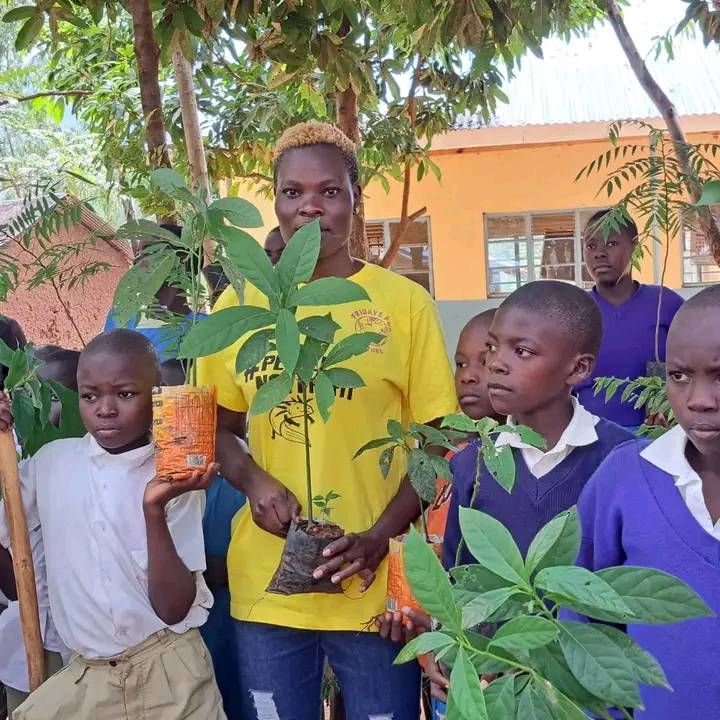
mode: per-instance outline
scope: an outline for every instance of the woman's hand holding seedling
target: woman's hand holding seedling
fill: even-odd
[[[362,583],[359,591],[364,592],[374,583],[376,569],[388,551],[388,538],[372,530],[361,533],[350,533],[331,543],[323,552],[323,557],[328,559],[313,572],[313,577],[317,580],[332,573],[331,580],[334,584],[338,584],[356,574],[361,578]]]
[[[146,512],[151,511],[163,510],[169,501],[185,493],[197,490],[204,490],[208,488],[218,473],[220,466],[216,463],[210,463],[204,471],[195,471],[189,477],[181,479],[166,480],[155,478],[148,483],[145,490],[143,501],[143,505]]]

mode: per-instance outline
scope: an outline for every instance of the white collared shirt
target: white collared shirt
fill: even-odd
[[[18,601],[9,601],[6,609],[0,616],[0,682],[9,687],[22,692],[29,692],[29,680]],[[44,647],[49,650],[60,653],[65,663],[69,660],[70,653],[60,639],[54,626],[50,612],[47,586],[45,574],[45,558],[41,532],[39,526],[29,530],[29,538],[36,579],[36,588],[40,626]],[[0,545],[10,550],[10,537],[4,509],[4,501],[0,501]]]
[[[531,474],[538,479],[547,474],[565,460],[574,448],[589,445],[597,441],[598,437],[595,427],[599,418],[586,410],[575,398],[571,397],[573,408],[572,418],[554,447],[546,451],[541,450],[523,442],[519,436],[511,432],[500,433],[495,442],[496,447],[507,445],[521,450],[522,456]],[[512,425],[516,424],[512,417],[508,417],[507,424]]]
[[[716,539],[720,540],[720,520],[714,524],[708,510],[703,493],[702,480],[696,471],[690,465],[685,454],[687,442],[687,437],[681,426],[675,426],[654,441],[640,453],[643,458],[661,470],[672,476],[675,484],[690,512],[703,529]]]
[[[110,454],[101,448],[89,434],[83,438],[56,441],[44,446],[23,468],[22,477],[29,527],[40,526],[45,550],[47,583],[51,613],[60,638],[73,651],[87,658],[104,658],[116,656],[137,645],[155,632],[168,627],[153,610],[148,593],[148,553],[145,522],[142,505],[146,484],[156,475],[152,445],[117,455]],[[166,515],[169,529],[179,556],[190,571],[195,573],[197,589],[195,600],[186,618],[169,630],[180,633],[203,624],[212,605],[212,596],[204,581],[205,557],[202,524],[204,492],[197,491],[179,496],[166,505]]]

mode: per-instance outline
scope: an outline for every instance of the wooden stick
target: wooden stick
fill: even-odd
[[[17,452],[11,432],[0,432],[0,478],[11,543],[13,563],[23,636],[27,659],[30,689],[32,692],[45,681],[45,660],[40,626],[34,566],[31,551],[26,517],[23,506],[17,459]]]

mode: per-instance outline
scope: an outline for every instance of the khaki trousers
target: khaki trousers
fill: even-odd
[[[210,657],[198,631],[194,629],[180,635],[164,629],[115,659],[93,660],[76,657],[66,667],[43,684],[13,713],[13,720],[226,720]]]
[[[13,720],[14,716],[14,711],[28,698],[29,693],[25,692],[6,686],[5,691],[7,702],[7,713],[9,720]],[[50,677],[63,668],[63,660],[61,654],[45,649],[45,660],[47,676]]]

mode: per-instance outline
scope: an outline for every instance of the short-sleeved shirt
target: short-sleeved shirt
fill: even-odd
[[[155,632],[169,627],[155,613],[149,597],[147,535],[142,503],[146,485],[155,475],[153,447],[149,445],[121,454],[108,454],[89,434],[82,438],[64,439],[47,444],[23,466],[21,476],[24,502],[30,531],[40,528],[46,560],[47,585],[51,614],[60,638],[73,651],[87,658],[104,658],[116,656],[139,644]],[[194,602],[186,618],[168,629],[180,633],[204,624],[213,599],[202,576],[206,566],[202,530],[204,492],[196,491],[174,498],[165,506],[168,527],[179,556],[190,571],[195,573],[197,590]]]
[[[328,423],[323,423],[312,395],[309,401],[312,479],[314,495],[325,495],[332,490],[341,496],[333,502],[332,520],[349,532],[363,532],[374,525],[395,495],[406,470],[399,453],[386,480],[378,468],[379,453],[370,452],[353,461],[356,451],[369,440],[386,436],[388,420],[427,422],[455,411],[456,403],[453,377],[435,305],[424,289],[403,277],[373,265],[365,265],[349,279],[366,289],[370,300],[329,307],[299,308],[298,317],[329,314],[340,327],[335,341],[355,332],[374,331],[385,335],[385,339],[366,353],[340,364],[361,374],[366,387],[338,390]],[[333,630],[359,630],[383,609],[386,589],[386,564],[380,565],[376,582],[363,596],[356,578],[345,588],[344,596],[318,594],[283,596],[265,592],[280,559],[284,541],[255,526],[247,505],[239,512],[228,556],[229,580],[232,600],[231,609],[234,618],[297,628]],[[251,417],[249,424],[249,443],[254,460],[295,494],[302,506],[306,506],[305,453],[303,441],[303,397],[296,386],[285,401],[268,413]],[[256,367],[238,376],[235,371],[235,357],[242,341],[199,362],[199,381],[217,385],[218,404],[234,411],[247,412],[259,387],[283,370],[276,352],[271,352]],[[237,294],[229,287],[219,299],[214,312],[238,304]],[[244,298],[247,305],[268,306],[264,296],[249,285]]]
[[[683,301],[682,297],[668,288],[654,285],[639,284],[635,293],[622,305],[614,305],[606,300],[594,288],[589,292],[601,311],[603,323],[603,336],[592,377],[576,386],[575,390],[582,405],[591,413],[626,427],[636,427],[644,421],[645,413],[644,409],[635,410],[632,403],[622,403],[620,391],[606,403],[604,391],[595,396],[594,389],[595,377],[628,378],[632,380],[647,374],[646,363],[656,359],[655,347],[656,343],[655,332],[659,297],[662,293],[658,341],[659,359],[665,361],[667,335],[671,322]]]

